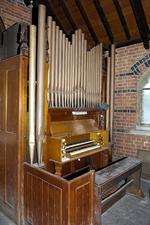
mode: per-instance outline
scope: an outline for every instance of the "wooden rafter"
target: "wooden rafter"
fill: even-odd
[[[93,0],[93,2],[97,11],[98,14],[102,22],[108,36],[111,43],[115,42],[114,41],[113,33],[112,33],[110,25],[107,19],[103,9],[101,5],[99,0]]]
[[[84,21],[87,27],[92,38],[95,43],[95,45],[99,43],[99,40],[93,28],[87,15],[80,1],[79,0],[75,0],[76,4],[76,6],[77,6]]]
[[[4,32],[3,31],[5,30],[5,26],[3,21],[0,15],[0,31]]]
[[[62,8],[67,19],[72,27],[73,31],[77,30],[77,27],[70,13],[68,8],[67,3],[65,0],[59,0],[59,2]]]
[[[139,43],[143,42],[142,41],[142,39],[140,38],[134,38],[136,39],[131,39],[127,41],[118,43],[117,45],[116,43],[116,48],[124,47],[127,46]]]
[[[114,4],[118,15],[122,26],[127,39],[130,40],[131,36],[129,31],[127,23],[122,10],[118,0],[113,0],[113,2]]]
[[[146,18],[143,7],[141,0],[130,0],[130,3],[136,20],[137,25],[141,38],[144,43],[145,48],[149,48],[150,32],[150,31]]]
[[[50,1],[47,0],[45,1],[47,9],[47,14],[51,16],[52,16],[52,17],[56,22],[56,23],[65,34],[67,35],[67,34],[61,22],[58,18],[56,14],[55,14],[53,9],[52,8],[51,3],[50,5]]]

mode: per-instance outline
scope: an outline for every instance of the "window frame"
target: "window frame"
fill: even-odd
[[[146,130],[150,131],[150,123],[146,123],[148,124],[142,122],[143,112],[143,108],[142,93],[145,90],[150,90],[150,87],[146,88],[143,87],[148,83],[150,83],[150,69],[147,69],[149,70],[144,73],[139,81],[138,88],[138,102],[137,100],[138,108],[138,121],[137,125],[138,124],[136,128],[138,129],[136,130],[144,130],[142,131]]]

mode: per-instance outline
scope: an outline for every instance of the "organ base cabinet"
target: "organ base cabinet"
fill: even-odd
[[[94,213],[96,214],[96,210],[98,210],[99,205],[95,206],[94,195],[94,181],[95,175],[94,171],[90,171],[82,174],[79,176],[73,176],[69,179],[65,179],[59,176],[57,176],[42,169],[34,167],[28,164],[24,164],[25,178],[25,196],[24,200],[25,208],[25,221],[26,225],[82,225],[95,225],[100,223],[99,219],[95,218]]]

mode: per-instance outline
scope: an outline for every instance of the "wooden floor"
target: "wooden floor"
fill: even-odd
[[[139,199],[133,196],[129,195],[127,195],[124,197],[118,202],[103,214],[102,219],[103,225],[150,225],[150,182],[148,182],[142,181],[142,185],[144,190],[145,195],[145,199]],[[6,217],[5,217],[3,213],[0,212],[0,225],[16,225]]]

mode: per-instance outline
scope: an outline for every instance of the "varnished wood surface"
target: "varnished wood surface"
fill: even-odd
[[[22,197],[22,164],[24,161],[26,141],[25,137],[26,131],[26,120],[27,82],[27,58],[18,56],[0,62],[0,99],[3,101],[0,101],[0,140],[0,193],[1,205],[2,209],[12,217],[16,221],[20,224],[21,217]]]
[[[94,225],[94,172],[89,172],[73,179],[69,181],[58,176],[56,176],[40,168],[32,167],[28,164],[24,164],[25,184],[25,189],[24,193],[25,205],[25,221],[27,225],[47,225],[51,224],[60,225]]]
[[[72,173],[83,167],[89,166],[94,169],[99,169],[103,167],[108,164],[109,159],[108,140],[108,136],[107,131],[103,130],[99,130],[105,125],[101,123],[101,117],[104,113],[98,109],[88,109],[82,108],[84,109],[58,108],[49,108],[47,116],[47,126],[46,145],[45,143],[46,149],[44,159],[45,159],[45,163],[50,172],[54,173],[61,176]],[[77,155],[71,157],[69,161],[63,162],[62,155],[62,140],[65,140],[66,145],[69,145],[77,143],[91,140],[96,141],[100,144],[100,148],[96,150],[92,150],[88,152],[83,152]],[[74,112],[86,112],[86,114],[80,115],[74,115]],[[104,141],[100,141],[100,136],[98,136],[101,131]],[[95,131],[95,135],[91,134]]]
[[[81,155],[69,161],[64,162],[56,161],[52,159],[50,159],[47,167],[49,168],[47,169],[53,173],[55,173],[60,176],[65,176],[88,166],[90,168],[95,170],[99,170],[104,167],[108,165],[110,162],[109,152],[108,148],[104,148],[99,151],[97,151]]]
[[[101,125],[100,120],[101,115],[105,116],[105,113],[102,111],[98,109],[91,109],[83,108],[79,109],[65,108],[49,108],[48,113],[48,123],[50,123],[61,121],[68,121],[81,120],[90,119],[95,120],[99,129],[102,129]],[[83,115],[73,115],[72,112],[77,112],[75,111],[83,112],[87,112],[87,114]],[[50,124],[48,125],[51,126]]]
[[[111,42],[121,45],[127,43],[129,41],[138,40],[141,38],[132,9],[131,5],[129,0],[124,0],[118,1],[121,10],[125,20],[128,31],[130,34],[129,38],[126,34],[120,18],[114,3],[114,1],[110,0],[98,0],[98,6],[102,8],[108,24],[109,24],[109,33],[112,33],[113,40],[111,40],[105,28],[105,25],[102,20],[99,16],[94,3],[94,0],[80,0],[79,2],[84,10],[86,15],[98,41],[104,43],[104,47],[108,47]],[[69,37],[77,28],[82,30],[85,34],[86,38],[88,41],[88,47],[93,47],[95,44],[95,40],[92,35],[92,34],[88,28],[87,22],[84,19],[76,3],[76,0],[71,0],[61,1],[57,0],[53,1],[49,0],[49,4],[53,13],[59,22],[59,26],[63,29],[68,36]],[[141,0],[142,4],[147,21],[147,22],[150,27],[150,23],[149,14],[150,4],[149,0]],[[66,11],[62,5],[62,1],[64,2],[67,9],[67,15]],[[68,17],[68,13],[71,16]],[[72,20],[74,25],[72,25]],[[71,17],[71,21],[69,18]],[[50,15],[50,10],[49,13]]]
[[[101,201],[102,212],[104,212],[123,196],[126,192],[126,191],[141,197],[143,197],[140,183],[141,175],[142,164],[139,160],[131,158],[125,158],[97,172],[96,173],[95,183],[98,191],[98,195]],[[102,201],[112,195],[114,196],[108,201],[104,204]],[[129,187],[127,186],[124,190],[123,186],[125,186],[128,182],[129,184],[132,179],[131,185]],[[122,188],[122,192],[118,190]]]
[[[51,134],[54,136],[67,136],[80,135],[88,133],[94,131],[98,130],[98,127],[95,121],[96,120],[90,119],[84,119],[80,120],[76,119],[78,120],[68,121],[64,121],[52,122],[51,125]]]

